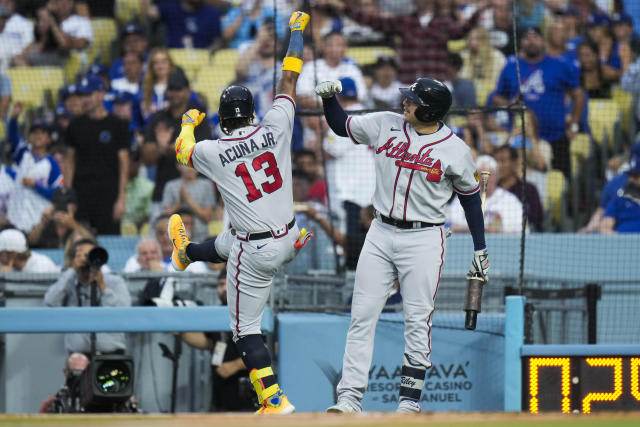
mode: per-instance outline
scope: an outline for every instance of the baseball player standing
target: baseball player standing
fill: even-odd
[[[291,33],[289,48],[284,61],[275,99],[272,106],[258,126],[253,124],[254,108],[252,92],[242,86],[230,86],[222,92],[218,111],[221,128],[227,136],[218,140],[195,141],[194,129],[206,115],[196,110],[189,110],[183,115],[182,129],[175,145],[178,163],[192,167],[216,183],[223,199],[233,228],[222,233],[215,239],[199,243],[190,242],[180,216],[175,214],[169,219],[168,232],[173,243],[172,264],[177,270],[184,270],[189,263],[196,261],[227,262],[228,304],[233,337],[247,369],[261,405],[258,413],[288,414],[294,411],[294,407],[281,390],[271,366],[271,356],[262,339],[260,325],[273,277],[279,267],[295,257],[298,245],[294,247],[300,234],[294,219],[292,185],[291,150],[290,146],[295,114],[295,92],[297,80],[302,67],[303,32],[309,20],[309,14],[294,11],[289,22]]]
[[[430,366],[432,316],[445,254],[444,214],[445,206],[454,191],[459,195],[473,239],[475,250],[469,275],[479,275],[486,281],[489,267],[479,189],[479,177],[467,145],[441,122],[451,106],[452,95],[445,85],[431,78],[420,78],[409,87],[400,89],[403,97],[403,114],[381,112],[357,116],[347,116],[334,95],[342,90],[339,81],[321,82],[315,92],[323,98],[324,113],[330,127],[337,135],[349,137],[353,143],[370,145],[375,151],[376,185],[372,203],[376,211],[375,218],[369,230],[357,264],[350,323],[343,362],[342,377],[337,387],[338,401],[327,412],[362,412],[361,401],[368,382],[368,375],[373,353],[375,328],[382,309],[393,288],[394,280],[399,280],[405,319],[405,347],[403,357],[398,412],[420,412],[419,402],[426,371]]]

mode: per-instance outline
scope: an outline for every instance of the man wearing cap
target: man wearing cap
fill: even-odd
[[[43,211],[49,207],[51,198],[54,191],[62,186],[63,178],[61,170],[57,162],[48,152],[48,148],[51,141],[49,125],[43,120],[35,119],[30,125],[27,140],[20,137],[17,118],[21,110],[20,105],[12,111],[7,130],[7,139],[11,142],[12,154],[16,176],[13,193],[8,206],[8,218],[14,226],[28,233],[39,221]]]
[[[190,100],[191,96],[191,91],[187,77],[181,69],[177,69],[170,74],[168,79],[167,94],[168,107],[153,114],[149,119],[144,138],[145,142],[155,143],[158,158],[154,192],[152,198],[152,220],[156,218],[159,213],[158,209],[161,204],[165,183],[180,176],[175,159],[174,141],[180,135],[182,114],[189,109],[197,109],[202,110],[201,106]],[[208,121],[204,121],[201,125],[195,128],[195,140],[212,139],[212,130]],[[156,138],[156,127],[163,127],[164,124],[172,124],[172,133],[169,138]]]
[[[87,222],[100,234],[120,234],[120,221],[125,211],[129,158],[130,140],[129,123],[110,114],[104,106],[105,84],[98,76],[88,76],[81,81],[80,91],[83,95],[86,114],[73,119],[67,128],[66,142],[69,146],[65,182],[66,186],[74,188],[78,196],[78,218]]]
[[[600,202],[598,207],[592,215],[587,225],[583,227],[579,230],[579,233],[589,233],[598,232],[607,206],[618,196],[622,194],[624,188],[627,184],[629,180],[629,170],[626,171],[615,176],[607,182],[602,191]],[[629,165],[636,165],[640,164],[640,142],[631,147]]]
[[[73,231],[78,230],[84,231],[84,234],[91,234],[89,230],[75,218],[78,204],[76,194],[74,190],[69,188],[60,188],[54,191],[51,201],[52,206],[45,210],[42,215],[40,222],[36,224],[28,235],[28,242],[31,247],[38,248],[64,248],[67,239]]]
[[[125,55],[131,53],[139,55],[143,58],[143,64],[146,64],[148,53],[148,42],[145,37],[144,30],[137,22],[129,22],[122,30],[120,34],[120,38],[122,57],[113,61],[109,73],[109,77],[112,81],[125,76],[123,59]]]
[[[627,172],[627,182],[615,198],[614,198],[607,204],[599,229],[600,233],[610,234],[614,232],[621,233],[640,233],[640,154],[631,157],[630,168]]]
[[[0,234],[0,271],[15,271],[29,273],[50,273],[59,272],[60,268],[50,259],[44,255],[31,252],[27,245],[27,241],[24,234],[20,231],[15,229],[5,229]]]
[[[546,54],[544,40],[539,28],[531,27],[522,30],[519,35],[521,49],[518,57],[513,56],[509,58],[499,77],[493,98],[494,104],[503,106],[515,101],[521,92],[525,105],[533,111],[538,121],[541,138],[550,142],[553,150],[553,168],[561,170],[567,177],[570,172],[570,160],[569,149],[570,141],[580,129],[579,125],[584,107],[585,101],[578,77],[571,66],[565,61],[550,57]],[[565,121],[565,95],[569,95],[573,103],[570,121]],[[517,64],[520,68],[522,87],[518,84]]]
[[[622,70],[626,71],[635,57],[640,53],[640,37],[634,33],[633,20],[631,16],[623,12],[612,14],[612,32],[616,42],[614,49],[616,48],[620,57]]]

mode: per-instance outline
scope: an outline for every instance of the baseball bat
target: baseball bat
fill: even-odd
[[[466,312],[465,321],[465,329],[470,330],[475,330],[477,321],[477,314],[481,311],[482,293],[484,284],[485,284],[483,279],[478,277],[469,278],[468,280],[467,290],[464,301],[464,311]],[[481,174],[481,208],[484,215],[487,185],[490,174],[488,171],[482,171]]]

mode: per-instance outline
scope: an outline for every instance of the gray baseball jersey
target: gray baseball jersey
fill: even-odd
[[[444,124],[436,133],[421,136],[399,114],[388,112],[381,112],[359,116],[351,116],[347,121],[347,131],[352,141],[358,144],[365,144],[373,147],[376,155],[376,188],[373,198],[373,206],[377,211],[386,216],[401,220],[440,223],[445,222],[445,206],[450,199],[453,191],[462,194],[471,194],[479,190],[479,180],[469,147]]]
[[[269,296],[272,280],[279,267],[294,258],[298,250],[293,247],[300,232],[296,224],[290,229],[288,225],[294,217],[293,206],[290,141],[292,134],[295,109],[294,101],[286,95],[277,95],[273,104],[259,125],[237,129],[228,137],[197,142],[191,159],[194,168],[216,183],[223,199],[234,231],[226,230],[217,237],[215,243],[217,252],[227,259],[227,294],[231,328],[235,340],[243,336],[261,333],[260,326],[261,318]],[[247,233],[259,233],[271,230],[271,237],[255,240],[250,239]]]
[[[290,222],[294,215],[293,209],[290,144],[292,134],[295,109],[294,101],[286,95],[278,95],[272,106],[259,125],[236,129],[230,136],[216,140],[204,140],[196,143],[191,160],[194,168],[215,182],[221,194],[232,225],[238,230],[248,232],[259,232],[278,229]]]
[[[375,151],[376,187],[373,197],[373,206],[380,214],[400,221],[413,222],[410,229],[389,224],[377,214],[367,234],[357,265],[351,312],[351,319],[343,361],[342,377],[337,389],[339,401],[345,401],[353,407],[359,408],[368,383],[368,375],[373,353],[376,324],[387,299],[393,290],[394,281],[398,280],[403,302],[405,325],[405,346],[402,366],[409,366],[408,372],[423,371],[431,366],[431,323],[445,255],[445,241],[443,228],[434,224],[445,223],[445,206],[454,191],[463,194],[473,194],[479,190],[479,178],[468,146],[443,124],[433,134],[420,134],[397,113],[383,112],[359,116],[350,116],[346,123],[347,132],[353,143],[370,145]],[[401,396],[419,395],[424,383],[424,377],[405,380],[403,372],[403,381],[400,385]],[[418,224],[416,220],[432,225]]]

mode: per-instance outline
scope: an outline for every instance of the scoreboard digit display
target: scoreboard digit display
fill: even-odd
[[[630,354],[626,351],[612,352],[615,347],[606,346],[609,351],[598,354],[598,345],[585,346],[524,346],[522,361],[522,410],[532,413],[547,412],[578,413],[589,413],[601,411],[640,411],[640,350],[635,354]],[[531,354],[525,355],[527,347],[558,349],[573,347],[572,351],[549,354]],[[575,352],[578,347],[588,351],[580,352]],[[532,353],[552,353],[549,351],[536,351]]]

